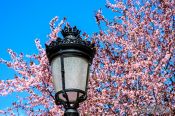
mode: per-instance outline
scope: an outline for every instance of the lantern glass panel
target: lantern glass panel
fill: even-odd
[[[85,91],[86,87],[86,83],[88,70],[88,62],[85,58],[76,56],[73,56],[69,57],[67,56],[62,59],[64,59],[64,63],[65,79],[65,88],[66,90],[73,89],[77,89]],[[54,59],[53,60],[51,64],[53,78],[53,82],[55,87],[56,92],[63,90],[62,85],[61,67],[61,60],[60,56],[59,56]],[[67,92],[68,97],[70,101],[75,101],[77,98],[77,92],[73,92]],[[64,100],[64,99],[61,94],[60,98]]]

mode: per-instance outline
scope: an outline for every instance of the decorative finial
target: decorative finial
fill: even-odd
[[[76,28],[76,27],[75,25],[72,29],[70,26],[65,26],[63,30],[61,32],[64,38],[67,36],[71,35],[72,36],[76,37],[76,38],[80,36],[80,32],[82,32]]]
[[[63,38],[62,40],[59,36],[56,41],[52,41],[48,46],[46,43],[46,51],[47,55],[50,60],[49,59],[50,63],[53,57],[55,57],[52,55],[62,50],[71,49],[79,50],[84,52],[90,55],[87,56],[89,57],[93,57],[95,53],[96,50],[94,42],[86,41],[87,40],[82,40],[81,36],[80,35],[80,30],[77,29],[75,25],[73,28],[70,26],[65,26],[63,30],[62,28],[61,34],[62,32]]]

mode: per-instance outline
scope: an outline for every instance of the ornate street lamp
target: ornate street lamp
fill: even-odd
[[[79,107],[79,103],[85,101],[87,97],[87,86],[88,82],[89,68],[92,62],[95,52],[94,44],[88,41],[83,41],[80,36],[80,32],[76,27],[70,28],[72,27],[65,27],[61,32],[64,38],[63,39],[59,38],[58,37],[56,41],[52,41],[49,45],[46,45],[46,51],[51,67],[52,74],[53,78],[53,81],[56,93],[55,96],[55,101],[57,105],[62,104],[65,108],[66,110],[64,114],[66,116],[79,116],[77,109]]]

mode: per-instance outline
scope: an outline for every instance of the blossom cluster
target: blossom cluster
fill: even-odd
[[[106,2],[106,7],[116,15],[111,22],[108,17],[103,15],[102,9],[98,10],[95,16],[100,31],[90,36],[85,33],[83,35],[85,39],[90,38],[96,45],[96,49],[97,51],[90,70],[88,97],[86,101],[80,105],[79,110],[82,116],[107,115],[107,116],[126,115],[146,115],[150,114],[157,115],[164,115],[162,114],[173,115],[175,112],[175,37],[175,0],[149,0],[145,1],[135,0],[115,0],[113,3],[108,0]],[[25,91],[30,95],[25,98],[21,99],[6,111],[0,111],[0,113],[4,114],[10,111],[11,115],[15,115],[12,111],[22,107],[29,115],[51,115],[62,115],[64,109],[60,106],[56,106],[54,103],[54,92],[51,73],[45,51],[40,44],[40,40],[36,39],[36,45],[39,52],[36,54],[27,56],[31,61],[29,62],[25,61],[23,54],[17,54],[9,49],[8,51],[12,59],[11,61],[0,59],[0,62],[5,64],[10,68],[14,69],[18,73],[12,80],[0,81],[0,95],[6,95],[15,91]],[[56,16],[50,23],[51,31],[49,43],[50,42],[57,38],[57,35],[60,31],[63,24],[65,24],[65,17],[55,28],[54,24],[59,19]],[[36,109],[37,106],[41,106],[45,109]]]

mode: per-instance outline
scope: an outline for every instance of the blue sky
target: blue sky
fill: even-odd
[[[25,54],[30,54],[37,53],[37,50],[35,46],[34,39],[39,38],[43,44],[48,40],[47,36],[50,32],[49,23],[53,17],[57,16],[61,19],[66,16],[68,20],[72,26],[76,25],[82,32],[86,31],[88,34],[92,34],[92,32],[98,32],[98,27],[96,24],[94,16],[96,10],[100,8],[105,9],[105,0],[49,0],[32,0],[28,1],[20,0],[4,0],[0,2],[0,41],[1,39],[0,46],[0,58],[9,60],[10,58],[7,52],[8,47],[12,49],[18,53],[22,52]],[[4,65],[0,63],[0,80],[4,80],[13,78],[15,72]],[[4,97],[0,97],[0,110],[5,108],[11,105],[12,101],[15,101],[15,96],[19,93],[15,93]],[[108,10],[103,14],[108,13]]]

